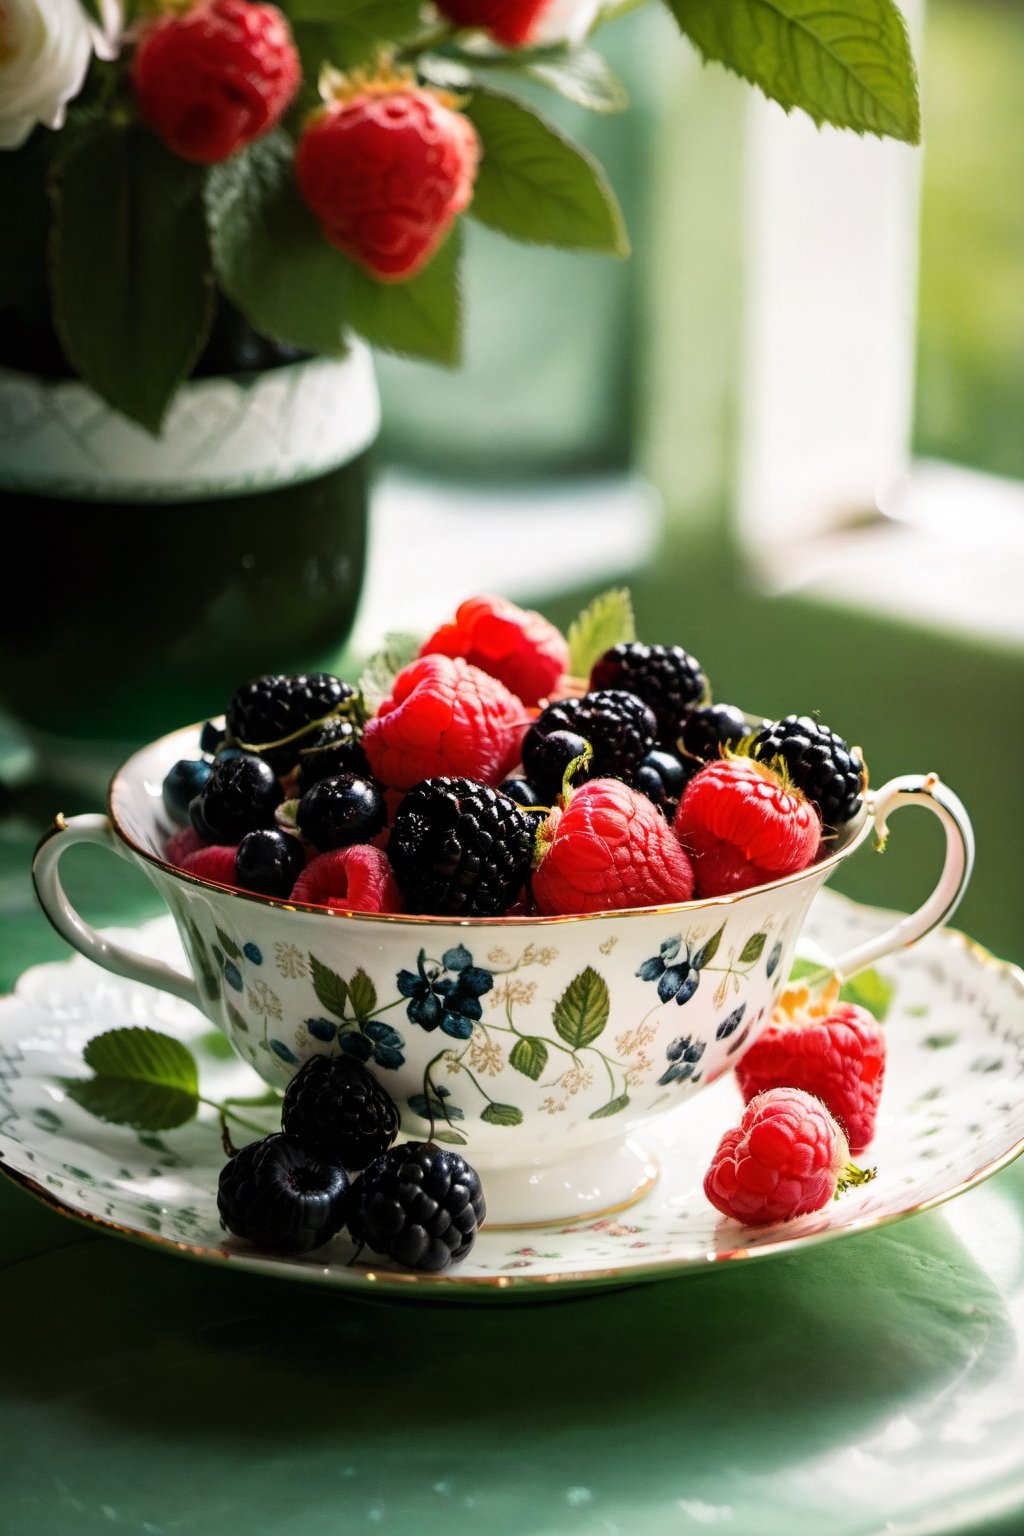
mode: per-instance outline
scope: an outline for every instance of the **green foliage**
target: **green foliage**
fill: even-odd
[[[348,987],[344,980],[332,969],[318,959],[314,954],[310,953],[309,957],[312,981],[317,998],[326,1010],[341,1019],[347,1018]]]
[[[636,637],[635,621],[630,594],[627,588],[610,589],[594,599],[570,625],[567,635],[569,650],[569,670],[572,675],[587,678],[595,662],[609,649],[618,644],[633,641]]]
[[[383,647],[372,654],[367,661],[359,680],[359,690],[368,712],[373,713],[388,694],[397,674],[417,656],[422,642],[420,637],[401,632],[390,632],[385,635]]]
[[[512,1127],[522,1124],[523,1116],[522,1111],[514,1106],[506,1104],[490,1102],[481,1113],[481,1119],[487,1123],[499,1126]]]
[[[763,951],[767,937],[766,933],[762,931],[750,936],[741,950],[738,963],[742,964],[753,963],[759,959]]]
[[[630,1102],[628,1094],[623,1093],[591,1113],[588,1118],[592,1120],[608,1118],[626,1109]]]
[[[547,86],[570,101],[597,113],[608,114],[623,112],[629,108],[629,96],[625,86],[601,54],[592,48],[570,49],[566,48],[547,57],[540,57],[523,66],[523,73]]]
[[[114,407],[156,434],[176,389],[190,371],[202,347],[211,320],[213,292],[202,207],[200,171],[173,156],[152,134],[140,127],[107,123],[82,136],[63,160],[56,186],[51,276],[55,319],[65,353],[79,375]]]
[[[682,29],[706,59],[717,61],[757,86],[786,109],[801,108],[815,121],[915,143],[921,138],[917,80],[905,21],[894,0],[665,0]]]
[[[544,1040],[534,1037],[523,1037],[516,1041],[509,1055],[509,1063],[513,1068],[534,1081],[538,1080],[548,1061],[548,1048]]]
[[[102,1120],[153,1132],[181,1126],[195,1115],[199,1101],[197,1067],[191,1052],[179,1041],[151,1028],[133,1027],[113,1029],[91,1039],[83,1051],[84,1061],[95,1073],[92,1079],[66,1081],[67,1096]]]
[[[381,284],[353,266],[351,270],[348,319],[353,328],[370,344],[404,355],[454,367],[461,361],[462,333],[461,295],[458,270],[461,245],[460,230],[456,224],[435,256],[417,276],[400,284]]]
[[[607,1024],[610,1011],[610,999],[607,984],[594,968],[587,966],[572,979],[555,1005],[553,1016],[553,1024],[561,1039],[575,1051],[593,1043],[602,1033]]]

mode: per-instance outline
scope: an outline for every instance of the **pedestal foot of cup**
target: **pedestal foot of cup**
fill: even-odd
[[[551,1225],[610,1217],[632,1206],[654,1187],[659,1175],[658,1165],[638,1142],[629,1140],[585,1149],[569,1157],[534,1165],[497,1169],[479,1168],[487,1203],[487,1230],[510,1229]]]

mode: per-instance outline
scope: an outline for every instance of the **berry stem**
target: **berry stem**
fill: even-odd
[[[308,722],[299,728],[283,737],[273,741],[257,744],[248,743],[237,739],[230,743],[245,752],[258,754],[290,744],[314,732],[333,719],[356,717],[356,723],[361,723],[358,719],[359,712],[358,695],[345,700],[323,717]]]
[[[254,1131],[261,1136],[266,1134],[266,1128],[246,1118],[230,1106],[234,1101],[227,1099],[223,1101],[217,1101],[198,1095],[198,1101],[217,1112],[221,1122],[222,1138],[227,1146],[228,1133],[226,1122],[228,1118],[247,1129]],[[277,1095],[271,1100],[248,1101],[252,1103],[264,1102],[269,1103],[279,1103]]]
[[[866,1170],[849,1161],[845,1166],[837,1184],[834,1198],[838,1198],[840,1194],[851,1188],[859,1187],[870,1182],[876,1178],[877,1170],[873,1167]]]

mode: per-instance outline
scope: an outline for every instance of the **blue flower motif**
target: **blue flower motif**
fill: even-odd
[[[263,954],[259,947],[252,941],[248,941],[242,947],[244,956],[252,963],[260,966],[263,962]]]
[[[745,1013],[746,1004],[744,1001],[718,1025],[716,1031],[716,1039],[720,1040],[731,1037],[738,1027]]]
[[[688,945],[684,946],[681,936],[676,935],[660,944],[659,954],[642,962],[635,974],[644,981],[657,981],[658,998],[664,1003],[674,1000],[680,1006],[689,1001],[697,989],[700,979],[700,967],[694,964]],[[682,949],[682,958],[678,958]]]
[[[343,1053],[360,1062],[367,1062],[373,1053],[373,1047],[372,1042],[356,1030],[345,1030],[339,1036],[339,1046]]]
[[[766,973],[769,978],[773,976],[779,964],[782,953],[782,943],[780,939],[773,946],[769,954],[766,966]]]
[[[445,976],[442,970],[425,968],[425,951],[421,949],[417,958],[417,974],[403,969],[396,974],[399,993],[409,999],[406,1012],[409,1020],[429,1032],[439,1028],[451,1038],[463,1040],[470,1038],[475,1023],[483,1016],[479,998],[493,987],[492,973],[473,965],[470,953],[461,945],[442,956],[444,968],[453,972],[455,976]]]
[[[225,979],[234,990],[240,993],[243,989],[243,983],[241,974],[236,964],[232,961],[226,960],[223,966],[223,972]]]
[[[335,1022],[322,1017],[305,1019],[307,1030],[317,1039],[324,1042],[332,1042],[337,1032],[337,1026]]]
[[[372,1043],[372,1053],[375,1064],[387,1069],[396,1069],[404,1065],[404,1040],[400,1033],[391,1026],[379,1020],[370,1020],[363,1026],[365,1038]]]
[[[705,1054],[705,1043],[701,1041],[693,1041],[690,1036],[677,1038],[669,1045],[665,1053],[670,1064],[658,1081],[661,1086],[690,1079],[696,1082],[701,1074],[695,1074],[695,1068]]]
[[[275,1038],[269,1040],[270,1050],[275,1054],[284,1062],[291,1065],[298,1065],[299,1059],[295,1053],[283,1042]]]

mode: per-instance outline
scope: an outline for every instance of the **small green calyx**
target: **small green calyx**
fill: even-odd
[[[877,1174],[877,1168],[864,1169],[851,1162],[847,1162],[838,1181],[835,1193],[833,1198],[838,1199],[840,1195],[848,1189],[862,1186],[874,1180]]]

